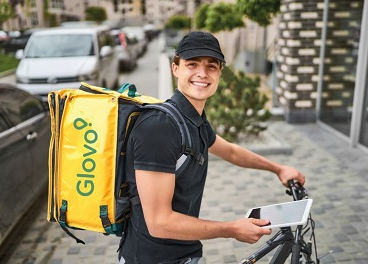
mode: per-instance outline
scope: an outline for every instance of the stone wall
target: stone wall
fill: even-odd
[[[317,118],[316,110],[317,92],[319,73],[321,39],[323,24],[323,18],[324,0],[311,1],[305,0],[282,0],[279,28],[279,38],[278,72],[279,84],[276,90],[278,99],[284,110],[286,122],[296,123],[314,122]],[[321,111],[322,116],[329,116],[337,112],[346,113],[348,108],[351,107],[355,80],[355,71],[357,47],[359,41],[358,37],[363,5],[363,0],[352,1],[348,0],[329,0],[326,45],[322,90]]]
[[[281,12],[279,26],[279,38],[278,42],[279,48],[279,54],[277,58],[278,64],[278,73],[279,85],[276,89],[278,99],[284,110],[285,117],[286,121],[293,123],[298,122],[310,122],[316,120],[316,94],[318,82],[318,73],[323,15],[323,0],[314,1],[302,0],[283,0],[281,6]]]

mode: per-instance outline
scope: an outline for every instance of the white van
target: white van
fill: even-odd
[[[84,81],[90,84],[113,89],[118,88],[119,83],[119,64],[118,57],[115,53],[114,42],[107,27],[101,26],[90,26],[86,27],[59,27],[35,32],[29,40],[24,50],[17,51],[16,57],[21,59],[15,73],[16,77],[17,86],[34,94],[45,96],[51,91],[67,88],[79,88],[80,82]]]

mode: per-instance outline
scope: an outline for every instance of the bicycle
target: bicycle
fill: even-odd
[[[296,226],[294,231],[291,227],[282,227],[277,233],[254,252],[236,264],[251,264],[256,262],[265,256],[273,250],[277,248],[277,249],[271,260],[270,264],[277,264],[284,263],[291,256],[291,264],[319,264],[322,257],[318,258],[317,253],[316,240],[314,231],[315,227],[315,224],[310,213],[307,223],[303,227],[303,225]],[[285,191],[288,195],[292,196],[295,201],[297,200],[308,199],[308,194],[306,189],[301,185],[291,180],[288,183],[289,189]],[[307,243],[304,238],[307,234],[311,234]],[[313,258],[313,244],[314,246],[314,251],[315,255]]]

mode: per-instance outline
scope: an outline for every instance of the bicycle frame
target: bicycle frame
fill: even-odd
[[[283,228],[274,236],[270,239],[262,246],[253,253],[248,257],[237,263],[240,264],[251,264],[256,262],[263,257],[279,246],[270,263],[284,263],[289,256],[291,249],[293,245],[294,236],[290,227],[286,227],[288,228]]]
[[[236,264],[251,264],[256,262],[276,248],[277,249],[270,262],[270,264],[277,264],[284,263],[291,254],[291,263],[296,264],[300,263],[300,259],[301,253],[305,254],[306,259],[306,263],[311,264],[315,263],[311,258],[312,253],[312,249],[311,242],[306,243],[303,238],[302,232],[303,226],[301,225],[296,227],[294,236],[293,231],[291,227],[287,227],[283,228],[270,239],[254,252],[250,255]],[[300,200],[307,197],[306,191],[303,187],[298,188],[292,180],[288,182],[290,190],[291,191],[287,191],[288,194],[293,196],[294,200]],[[313,231],[313,225],[312,227],[312,233]]]

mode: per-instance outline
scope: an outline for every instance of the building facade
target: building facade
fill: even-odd
[[[224,49],[228,64],[239,64],[241,70],[257,72],[257,62],[262,66],[267,54],[258,55],[258,50],[266,48],[274,54],[275,77],[272,102],[282,109],[286,121],[292,123],[318,122],[349,141],[351,146],[368,148],[368,87],[367,83],[368,67],[368,0],[282,0],[280,14],[274,24],[266,28],[261,28],[253,22],[247,20],[247,27],[229,32],[216,33]],[[193,16],[197,7],[203,3],[220,2],[218,0],[52,0],[31,0],[16,6],[17,17],[5,23],[6,30],[48,26],[49,21],[45,18],[45,9],[56,18],[58,23],[73,20],[84,20],[84,10],[90,6],[100,6],[105,8],[109,20],[121,25],[151,23],[162,27],[171,15],[180,13]],[[235,3],[235,0],[228,0],[224,2]],[[245,55],[239,57],[245,48]]]
[[[284,111],[285,120],[292,123],[319,122],[349,141],[351,146],[368,147],[368,91],[367,79],[368,59],[368,20],[368,1],[360,0],[318,0],[314,1],[300,0],[282,0],[279,28],[277,65],[278,84],[276,91],[279,102]]]
[[[193,16],[196,9],[203,3],[212,3],[214,0],[122,0],[30,0],[16,6],[16,18],[3,23],[6,30],[22,30],[34,27],[46,27],[50,26],[50,18],[52,15],[55,24],[59,24],[65,21],[80,21],[85,20],[85,9],[91,6],[103,7],[106,11],[108,19],[111,22],[121,26],[126,25],[141,25],[149,23],[162,27],[169,18],[176,14],[184,14]],[[49,13],[49,17],[45,16]]]

